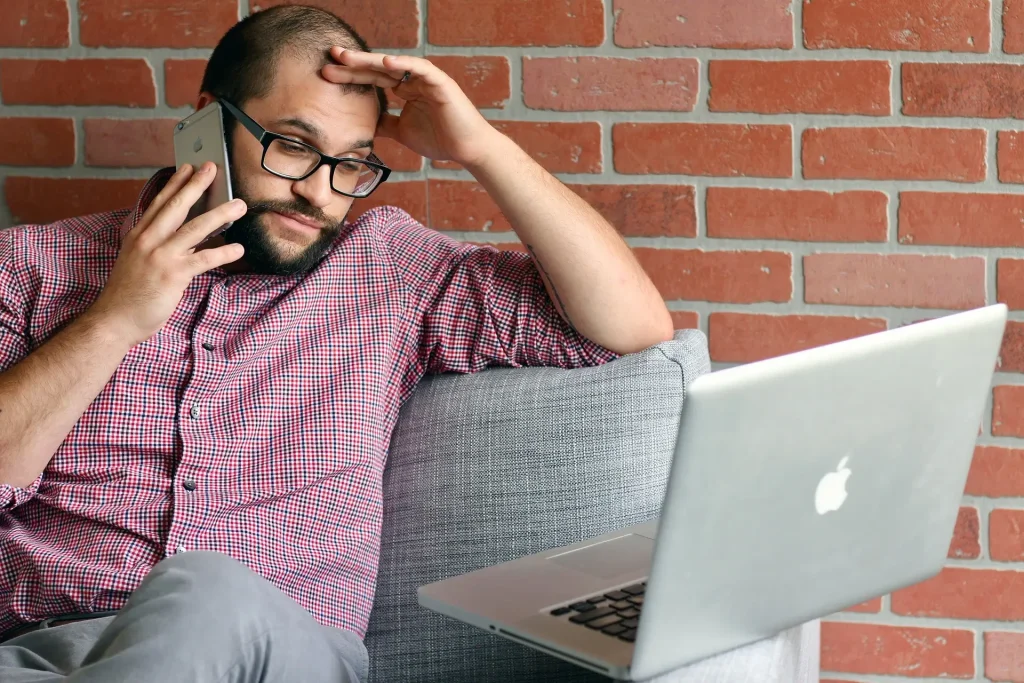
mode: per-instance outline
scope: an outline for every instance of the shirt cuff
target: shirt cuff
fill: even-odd
[[[13,509],[23,504],[35,496],[42,479],[42,472],[34,481],[26,487],[17,487],[8,485],[0,484],[0,511]]]

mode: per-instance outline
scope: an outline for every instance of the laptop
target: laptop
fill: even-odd
[[[945,562],[994,372],[1007,315],[1005,305],[994,305],[700,376],[688,384],[674,454],[660,515],[656,520],[419,587],[418,600],[422,606],[615,679],[643,680],[935,576]]]

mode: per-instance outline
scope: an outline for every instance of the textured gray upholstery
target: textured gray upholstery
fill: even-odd
[[[384,481],[384,521],[378,588],[366,643],[370,653],[372,682],[445,681],[607,681],[603,677],[418,607],[415,590],[419,585],[596,535],[658,516],[687,382],[710,369],[706,340],[699,330],[677,330],[674,339],[598,367],[567,370],[552,368],[490,368],[480,373],[428,375],[403,407],[392,441]]]

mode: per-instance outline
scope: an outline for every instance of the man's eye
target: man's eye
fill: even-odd
[[[301,145],[296,144],[287,142],[282,140],[280,143],[281,148],[286,152],[294,154],[304,154],[309,153],[307,149]]]

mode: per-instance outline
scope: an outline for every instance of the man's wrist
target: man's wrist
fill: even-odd
[[[504,134],[492,127],[491,131],[481,143],[473,159],[464,161],[461,165],[479,180],[479,174],[489,174],[503,167],[507,168],[513,160],[514,154],[523,152],[513,141]]]

